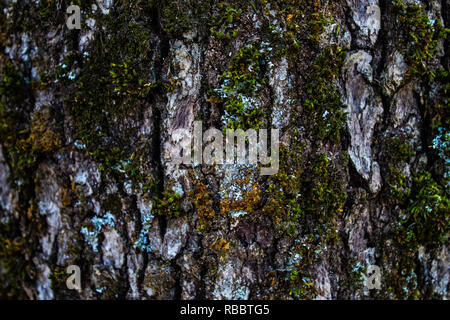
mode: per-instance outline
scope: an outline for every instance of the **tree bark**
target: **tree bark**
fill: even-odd
[[[447,0],[229,1],[112,1],[72,1],[81,8],[81,30],[66,27],[68,1],[9,1],[1,0],[0,151],[0,292],[1,298],[48,299],[449,299],[449,261],[448,242],[449,220],[449,38],[450,4]],[[260,165],[178,165],[171,161],[171,150],[180,146],[178,129],[194,132],[194,121],[201,121],[203,133],[209,129],[280,129],[280,166],[276,175],[260,176]],[[67,266],[80,266],[81,289],[68,289]],[[372,266],[379,266],[380,288],[373,288]]]

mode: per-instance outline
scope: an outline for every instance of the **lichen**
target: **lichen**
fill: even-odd
[[[200,182],[196,182],[193,191],[188,195],[193,199],[193,203],[194,207],[197,212],[197,220],[199,224],[197,231],[200,232],[204,231],[209,228],[210,228],[216,212],[212,208],[213,202],[212,197],[209,192],[207,186]]]

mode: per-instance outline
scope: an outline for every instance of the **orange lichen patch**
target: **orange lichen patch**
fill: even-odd
[[[231,199],[226,199],[222,200],[220,205],[221,207],[221,212],[224,214],[234,211],[234,212],[243,211],[249,213],[253,212],[256,208],[261,199],[261,191],[257,185],[253,185],[251,190],[248,190],[245,194],[242,200],[234,201]]]
[[[322,7],[321,0],[315,0],[313,4],[313,10],[316,12],[320,11],[320,10]]]
[[[193,191],[189,193],[189,196],[193,198],[194,209],[195,208],[197,212],[197,219],[199,223],[199,227],[198,227],[197,231],[202,231],[210,227],[212,219],[214,218],[215,213],[212,207],[213,201],[210,196],[207,186],[200,182],[196,182]]]
[[[35,112],[30,134],[26,142],[31,145],[33,150],[37,150],[41,152],[48,152],[53,150],[61,146],[61,141],[58,134],[49,129],[50,118],[49,109],[44,109]]]
[[[71,202],[71,197],[70,199],[69,191],[66,189],[60,189],[59,192],[60,198],[62,202],[62,205],[65,207],[69,206]]]
[[[30,206],[28,207],[27,214],[27,218],[31,220],[33,217],[35,210],[34,205],[34,201],[30,201]]]
[[[226,256],[226,255],[230,248],[230,242],[224,238],[219,238],[221,239],[217,239],[210,247],[210,249],[212,249],[216,251],[220,258],[221,259]]]
[[[24,244],[25,239],[15,240],[11,241],[10,239],[2,239],[1,248],[0,253],[0,257],[4,256],[5,257],[9,257],[13,254],[21,251],[22,248]]]

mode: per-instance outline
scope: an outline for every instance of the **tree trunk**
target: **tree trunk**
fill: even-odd
[[[73,1],[81,10],[81,29],[69,28],[65,20],[73,18],[69,1],[1,1],[0,154],[0,297],[29,299],[449,299],[449,255],[448,250],[450,170],[449,92],[449,47],[450,2],[446,0],[310,0],[276,1],[136,0]],[[195,121],[201,121],[203,134],[209,129],[256,129],[279,129],[279,169],[272,175],[260,175],[263,164],[175,164],[173,151],[181,147],[180,128],[193,134]],[[71,288],[67,267],[80,266],[81,288]]]

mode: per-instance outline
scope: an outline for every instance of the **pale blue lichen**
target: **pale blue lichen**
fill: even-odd
[[[97,239],[104,226],[108,226],[113,229],[115,225],[115,218],[110,212],[106,212],[103,217],[98,217],[96,216],[91,219],[91,223],[92,223],[94,228],[91,232],[86,226],[82,227],[81,232],[84,236],[86,242],[93,248],[94,252],[98,252],[98,243]]]
[[[146,210],[141,210],[141,216],[142,226],[143,226],[141,231],[139,234],[138,239],[135,243],[135,247],[140,249],[141,251],[146,252],[151,252],[151,246],[148,238],[148,234],[150,230],[151,225],[154,218],[154,216],[150,210],[144,209]]]
[[[248,213],[247,212],[240,210],[242,211],[233,211],[230,213],[233,218],[239,218],[240,216],[244,216]]]
[[[433,141],[433,149],[437,151],[439,156],[444,162],[445,169],[444,172],[444,177],[447,181],[446,185],[448,189],[450,186],[450,132],[446,132],[444,128],[442,127],[438,128],[439,133]]]

